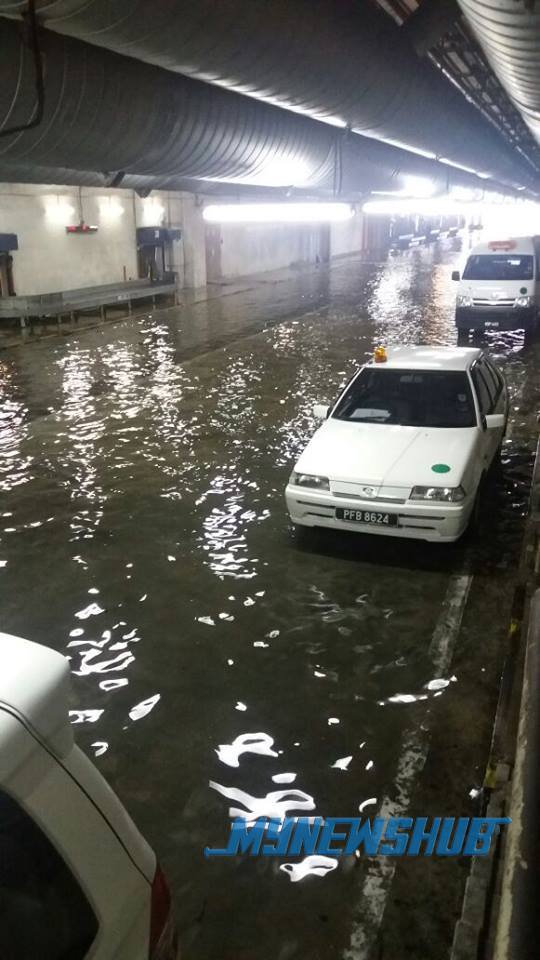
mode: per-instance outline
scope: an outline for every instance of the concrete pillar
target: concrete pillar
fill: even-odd
[[[207,281],[206,262],[205,224],[202,215],[202,208],[195,194],[182,193],[182,218],[184,265],[184,285],[189,288],[205,287]]]

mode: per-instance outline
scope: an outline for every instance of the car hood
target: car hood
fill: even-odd
[[[361,483],[374,486],[411,487],[415,485],[433,485],[458,486],[477,441],[477,428],[433,428],[347,422],[329,418],[315,434],[301,456],[295,468],[297,472],[325,476],[338,483]],[[432,470],[438,463],[450,468],[442,473]]]

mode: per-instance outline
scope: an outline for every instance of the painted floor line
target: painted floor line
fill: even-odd
[[[343,960],[368,960],[374,942],[382,923],[388,897],[396,867],[396,859],[387,857],[371,862],[364,878],[358,904],[358,912],[353,921],[349,947],[344,951]],[[465,573],[452,576],[442,605],[442,610],[434,630],[429,648],[429,654],[433,664],[435,679],[447,673],[451,664],[454,646],[459,632],[472,581],[472,574]],[[383,797],[377,816],[381,817],[402,816],[407,812],[417,780],[425,764],[428,755],[430,732],[419,723],[404,734],[395,781],[395,798]]]

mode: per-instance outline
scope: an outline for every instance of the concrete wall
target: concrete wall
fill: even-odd
[[[358,207],[353,218],[342,223],[332,223],[331,228],[330,237],[331,257],[336,257],[345,256],[362,250],[364,245],[364,218]]]
[[[144,200],[131,191],[94,188],[83,188],[80,193],[77,187],[13,184],[0,184],[0,233],[17,233],[20,250],[13,252],[13,275],[16,294],[35,294],[116,282],[138,277],[136,230],[138,226],[163,226],[184,228],[184,220],[189,221],[190,235],[186,248],[193,250],[193,229],[188,215],[195,199],[189,195],[156,191]],[[185,265],[189,276],[185,276],[183,241],[174,242],[168,252],[167,267],[178,273],[180,286],[190,279],[200,285],[206,283],[201,265],[201,255],[204,263],[204,238],[202,218],[198,218],[199,248],[198,272],[189,264]],[[98,226],[98,233],[83,235],[66,233],[65,226],[79,222],[82,210],[84,222]]]
[[[226,224],[221,226],[222,249],[221,254],[221,268],[223,277],[234,277],[258,272],[269,271],[300,263],[315,262],[317,256],[323,260],[323,242],[321,226],[293,226],[285,224],[275,225],[257,225]]]
[[[177,273],[180,287],[201,287],[210,282],[279,269],[356,252],[362,249],[363,221],[360,213],[346,223],[329,225],[204,225],[202,198],[188,193],[156,191],[143,200],[131,190],[32,185],[0,184],[0,233],[17,233],[20,250],[13,252],[13,277],[16,294],[33,294],[117,282],[138,276],[136,230],[137,226],[163,226],[182,229],[182,240],[172,244],[166,253],[166,267]],[[98,233],[85,235],[66,234],[65,225],[78,223],[82,216],[86,223],[98,225]]]
[[[17,233],[20,250],[13,252],[13,275],[16,294],[42,293],[103,283],[117,282],[137,276],[133,197],[129,191],[82,189],[80,201],[78,188],[11,184],[0,184],[0,232]],[[86,235],[67,235],[65,225],[78,223],[80,202],[85,223],[99,225],[98,233]]]

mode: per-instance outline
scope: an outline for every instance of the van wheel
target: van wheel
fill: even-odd
[[[457,331],[457,341],[458,345],[463,345],[468,343],[469,337],[469,330],[465,328],[460,327]]]

